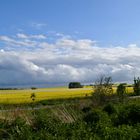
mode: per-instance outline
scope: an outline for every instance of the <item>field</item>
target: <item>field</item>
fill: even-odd
[[[35,93],[36,97],[35,96],[35,101],[45,100],[50,99],[67,98],[79,97],[90,96],[93,91],[93,89],[92,87],[88,87],[73,89],[69,89],[65,87],[60,87],[58,88],[42,88],[33,90],[31,89],[10,90],[0,90],[0,103],[7,104],[13,104],[24,103],[28,103],[32,102],[31,95],[33,93]],[[126,89],[128,94],[133,92],[133,88],[131,87],[127,87],[127,89]],[[113,87],[114,93],[116,92],[116,87]]]
[[[90,95],[92,91],[92,88],[84,88],[74,89],[70,89],[63,87],[65,88],[43,88],[32,90],[33,89],[16,90],[0,90],[0,103],[12,104],[13,103],[28,103],[32,102],[31,98],[30,98],[32,93],[35,93],[36,96],[35,101],[38,101],[48,99],[66,98],[78,97],[82,97],[88,95]]]
[[[67,139],[72,140],[83,140],[87,139],[108,140],[114,139],[119,140],[129,140],[140,140],[140,98],[128,98],[122,101],[118,100],[118,96],[111,96],[114,98],[108,98],[108,100],[103,100],[103,102],[99,102],[94,98],[90,97],[91,93],[93,91],[92,87],[87,87],[76,89],[69,89],[64,87],[62,88],[48,88],[32,90],[31,89],[17,90],[0,90],[1,103],[6,103],[0,105],[0,139],[5,139],[11,140],[16,139],[23,140],[28,139],[32,140],[37,139],[55,139],[63,140]],[[47,99],[54,99],[42,101],[38,103],[33,104],[15,104],[17,103],[28,103],[32,102],[30,97],[32,92],[36,94],[36,101]],[[126,92],[130,93],[133,92],[133,87],[129,87]],[[72,98],[73,97],[81,97],[83,96],[89,96],[85,98]],[[113,87],[114,95],[116,91],[116,87]],[[65,98],[61,100],[59,98]],[[7,103],[11,103],[7,105]],[[16,105],[10,104],[12,103]],[[72,99],[66,99],[70,98]]]

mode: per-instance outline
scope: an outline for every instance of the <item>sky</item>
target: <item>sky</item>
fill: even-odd
[[[140,30],[140,0],[11,0],[0,0],[0,86],[19,86],[42,85],[49,85],[66,84],[72,81],[78,81],[84,83],[92,83],[101,75],[112,76],[113,82],[125,82],[132,83],[134,76],[140,76]]]

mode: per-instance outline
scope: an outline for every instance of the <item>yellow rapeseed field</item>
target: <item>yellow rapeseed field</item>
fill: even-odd
[[[87,96],[91,95],[92,89],[93,88],[80,88],[76,89],[60,88],[43,88],[41,89],[42,88],[34,90],[29,89],[21,90],[0,90],[0,103],[4,103],[8,104],[17,103],[27,103],[32,102],[31,98],[30,98],[32,93],[35,93],[36,96],[35,101],[38,101],[48,99],[66,98],[79,97]]]
[[[12,90],[0,90],[0,103],[9,104],[25,103],[29,103],[32,102],[31,95],[33,93],[35,93],[36,97],[35,96],[35,101],[38,101],[48,99],[52,99],[65,98],[82,97],[86,96],[90,96],[93,91],[93,88],[91,87],[81,88],[73,89],[69,89],[65,87],[61,88],[42,88],[33,90],[31,89]],[[131,93],[133,92],[133,88],[131,87],[127,87],[127,93]],[[116,93],[116,87],[113,87],[114,93]]]

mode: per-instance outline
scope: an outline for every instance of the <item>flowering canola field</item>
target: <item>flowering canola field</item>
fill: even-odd
[[[32,103],[31,94],[34,93],[36,97],[35,96],[35,101],[38,101],[50,99],[70,98],[79,97],[90,96],[92,94],[93,90],[93,88],[91,87],[80,88],[74,89],[69,89],[65,87],[61,88],[42,88],[33,90],[31,89],[12,90],[0,90],[0,103],[9,104]],[[131,87],[127,87],[126,89],[128,94],[133,92],[133,88]],[[114,93],[116,93],[116,87],[113,87]]]
[[[0,90],[0,103],[12,104],[21,103],[28,103],[32,102],[31,95],[33,93],[34,93],[36,97],[35,96],[35,101],[37,101],[49,99],[67,98],[79,97],[90,96],[92,92],[92,88],[79,88],[75,89],[61,88],[39,88],[41,89],[37,89],[33,90],[31,89],[11,90]]]

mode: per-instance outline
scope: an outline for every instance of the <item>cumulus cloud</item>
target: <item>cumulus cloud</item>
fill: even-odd
[[[31,42],[33,41],[36,43],[33,45],[38,46],[34,50],[30,49],[28,50],[24,49],[20,50],[13,50],[13,49],[6,51],[4,47],[0,50],[0,85],[7,85],[28,84],[26,85],[34,84],[47,83],[45,84],[54,83],[52,84],[59,83],[67,83],[71,81],[79,81],[83,83],[87,83],[87,82],[91,83],[95,81],[97,77],[103,74],[108,76],[112,76],[114,82],[132,82],[134,75],[139,77],[140,71],[140,61],[139,63],[140,55],[140,47],[135,44],[131,44],[125,47],[119,46],[115,47],[99,47],[96,41],[88,39],[81,39],[77,40],[63,37],[55,41],[57,42],[48,43],[46,39],[40,36],[44,40],[38,41],[37,35],[31,36],[33,35],[17,34],[16,37],[20,40],[17,40],[7,36],[0,36],[0,40],[5,42],[9,42],[11,48],[18,43],[19,46],[25,46],[25,49],[27,44],[22,44],[21,40],[25,43],[25,41]]]
[[[5,43],[7,45],[11,47],[14,46],[14,47],[17,46],[29,47],[27,46],[33,47],[37,45],[37,42],[32,40],[27,39],[23,40],[18,40],[16,37],[16,39],[8,37],[9,36],[0,36],[0,41]]]

